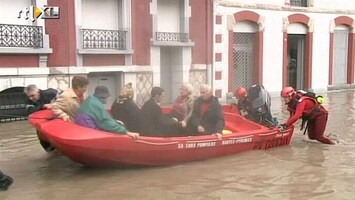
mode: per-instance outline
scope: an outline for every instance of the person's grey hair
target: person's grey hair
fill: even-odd
[[[39,90],[37,86],[35,84],[31,84],[26,87],[24,89],[25,94],[28,94],[33,92],[37,92]]]
[[[200,90],[202,88],[207,89],[208,92],[212,93],[212,87],[210,85],[206,84],[202,84],[200,87]]]
[[[193,92],[193,87],[191,83],[185,82],[187,83],[183,83],[182,88],[186,89],[191,95]]]

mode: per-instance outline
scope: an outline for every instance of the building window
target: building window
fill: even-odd
[[[308,0],[290,0],[290,5],[292,6],[307,7],[308,7]]]

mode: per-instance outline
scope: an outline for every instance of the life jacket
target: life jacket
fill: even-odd
[[[298,103],[302,102],[304,99],[308,99],[312,100],[315,104],[314,109],[309,113],[303,113],[302,118],[301,131],[303,128],[305,123],[309,120],[310,120],[314,119],[316,115],[320,112],[322,107],[321,103],[323,102],[323,96],[319,95],[316,95],[315,93],[307,91],[301,90],[297,90],[295,95],[291,101],[290,104],[290,106],[294,109],[296,108]],[[293,115],[295,111],[296,110],[291,110],[291,114]]]

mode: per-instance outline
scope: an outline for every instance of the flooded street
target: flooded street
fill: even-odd
[[[184,199],[208,200],[217,199],[254,199],[258,200],[273,199],[289,199],[293,200],[314,199],[335,199],[339,200],[354,199],[355,193],[354,179],[355,175],[355,91],[347,92],[333,92],[324,95],[326,100],[325,106],[329,111],[329,118],[326,133],[339,142],[337,145],[331,146],[308,140],[299,130],[299,121],[296,126],[294,136],[289,146],[282,147],[266,150],[251,151],[224,157],[195,162],[185,163],[179,165],[159,167],[93,168],[85,167],[72,161],[56,152],[48,154],[43,150],[38,141],[34,128],[27,121],[0,123],[0,170],[14,178],[14,183],[6,192],[0,192],[0,200],[38,200],[115,199],[145,199],[149,200]],[[273,112],[280,122],[284,122],[288,115],[283,106],[280,98],[273,98],[272,107]]]

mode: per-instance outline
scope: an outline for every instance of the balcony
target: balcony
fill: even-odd
[[[293,6],[304,7],[308,7],[308,0],[290,0],[290,5]]]
[[[126,39],[127,31],[117,30],[110,30],[90,29],[82,29],[83,43],[83,49],[111,49],[122,50],[126,50]]]
[[[124,30],[112,30],[92,29],[81,29],[81,47],[79,50],[79,54],[120,54],[131,53],[128,36],[128,31]]]
[[[48,54],[52,53],[52,49],[49,46],[49,36],[43,33],[43,26],[18,25],[14,24],[0,24],[0,54]]]
[[[188,42],[188,35],[187,33],[183,33],[165,32],[156,32],[156,41],[169,42]]]
[[[0,24],[0,47],[11,47],[32,48],[43,48],[43,31],[41,26],[16,25],[12,24]]]
[[[189,34],[187,33],[166,32],[165,32],[155,32],[155,38],[153,42],[153,45],[162,46],[193,46],[194,44],[189,39]]]

